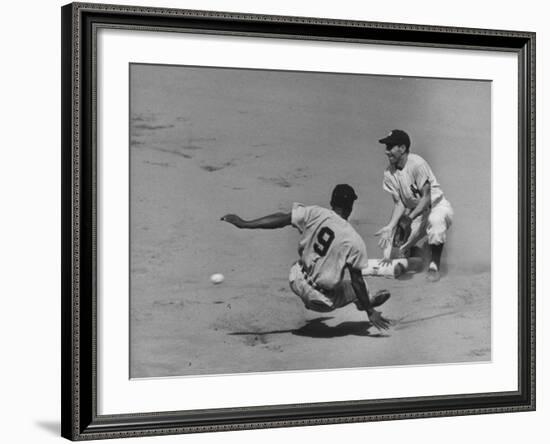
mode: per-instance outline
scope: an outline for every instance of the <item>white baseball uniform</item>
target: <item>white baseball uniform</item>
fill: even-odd
[[[429,244],[433,245],[445,243],[446,239],[446,233],[452,224],[453,210],[450,204],[445,198],[442,190],[428,163],[421,156],[409,152],[406,164],[401,170],[391,165],[387,167],[384,173],[383,189],[402,202],[409,212],[417,206],[421,197],[421,189],[428,180],[431,188],[431,207],[412,221],[411,234],[407,243],[412,246],[427,234]]]
[[[365,243],[349,222],[333,211],[317,206],[305,206],[295,202],[292,208],[291,219],[292,225],[298,229],[301,234],[298,250],[301,259],[291,267],[289,279],[290,286],[294,293],[301,298],[307,308],[315,311],[326,312],[346,305],[352,302],[359,304],[350,280],[344,280],[344,273],[347,266],[361,270],[367,266],[367,253]]]

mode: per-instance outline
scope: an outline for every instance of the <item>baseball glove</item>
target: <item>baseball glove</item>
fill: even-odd
[[[404,214],[399,220],[396,228],[393,240],[393,247],[398,248],[405,244],[411,233],[411,225],[412,221],[411,218]]]

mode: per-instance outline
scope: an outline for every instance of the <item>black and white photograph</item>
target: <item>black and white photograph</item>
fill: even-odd
[[[377,367],[491,362],[491,81],[487,79],[460,79],[133,63],[129,65],[130,251],[130,378],[142,378]]]
[[[549,369],[548,234],[550,179],[545,141],[550,91],[545,85],[550,58],[549,8],[537,1],[513,2],[467,0],[447,6],[434,0],[380,2],[291,0],[132,0],[102,1],[34,0],[4,3],[2,34],[2,256],[2,442],[52,444],[73,441],[158,444],[405,443],[440,444],[545,442],[550,418],[550,385],[543,380]]]

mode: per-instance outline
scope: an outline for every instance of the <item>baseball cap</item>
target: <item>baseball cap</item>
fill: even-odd
[[[332,192],[331,205],[345,208],[350,207],[357,198],[357,196],[354,190],[350,185],[346,184],[337,184]]]
[[[386,137],[379,140],[380,143],[390,146],[401,145],[405,145],[408,149],[410,146],[410,139],[408,135],[405,131],[397,129],[393,129]]]

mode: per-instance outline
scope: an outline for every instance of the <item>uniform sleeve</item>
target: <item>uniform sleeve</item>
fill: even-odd
[[[426,181],[429,181],[433,175],[430,168],[428,164],[425,160],[421,159],[421,161],[417,163],[412,171],[413,178],[414,182],[419,190],[425,185]]]
[[[309,208],[300,203],[293,203],[292,207],[291,216],[291,221],[292,225],[298,229],[302,233],[305,228],[309,214]]]
[[[383,182],[383,190],[389,193],[397,200],[400,198],[399,193],[397,189],[392,181],[389,176],[385,172]]]
[[[368,259],[366,247],[362,239],[358,239],[351,247],[346,263],[353,268],[363,270],[361,269],[367,268],[368,263]]]

